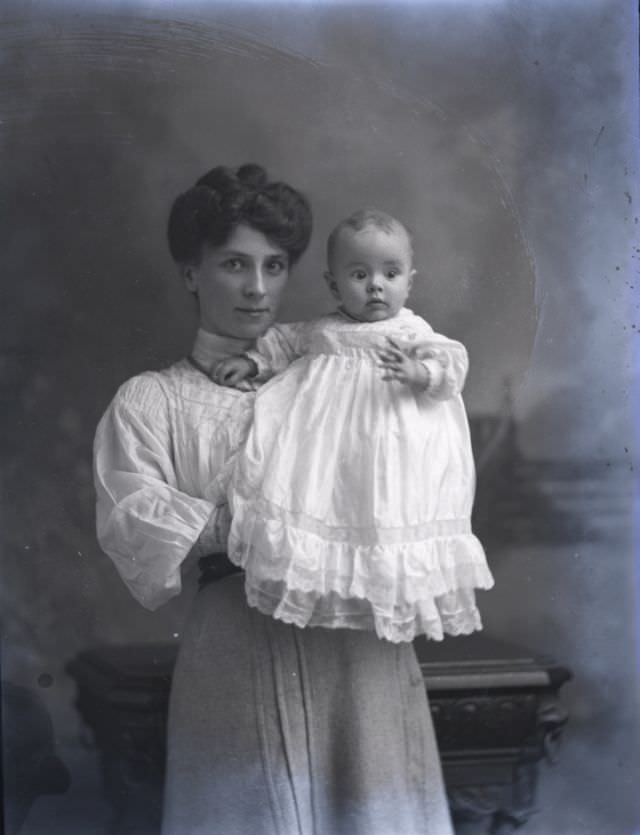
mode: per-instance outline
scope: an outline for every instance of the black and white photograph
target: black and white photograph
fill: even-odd
[[[640,497],[638,489],[640,310],[638,7],[627,0],[5,0],[0,6],[0,179],[2,276],[0,312],[0,720],[3,835],[636,835],[640,832]]]

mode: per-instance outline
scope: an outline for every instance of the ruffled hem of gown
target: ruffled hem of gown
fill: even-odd
[[[245,570],[247,602],[263,613],[300,627],[313,626],[375,630],[379,637],[395,642],[410,641],[422,634],[439,641],[446,635],[468,634],[483,627],[475,602],[474,588],[489,589],[493,583],[482,545],[471,532],[427,537],[421,540],[380,545],[357,545],[345,540],[330,541],[309,530],[259,515],[250,503],[236,500],[229,542],[229,558]]]
[[[319,627],[335,629],[355,629],[373,631],[381,638],[394,643],[410,642],[420,635],[439,642],[447,634],[452,636],[469,634],[483,628],[479,612],[475,605],[473,589],[458,590],[418,605],[414,614],[405,622],[393,617],[387,617],[375,611],[370,601],[363,599],[345,599],[332,592],[325,598],[286,588],[283,583],[272,582],[268,588],[251,586],[248,580],[245,586],[248,604],[262,613],[298,627]]]

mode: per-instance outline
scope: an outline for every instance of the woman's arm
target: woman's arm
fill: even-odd
[[[179,490],[171,454],[172,448],[166,397],[159,383],[150,375],[142,375],[123,385],[98,426],[94,446],[94,477],[97,494],[97,534],[101,547],[113,560],[119,573],[135,598],[147,608],[154,610],[181,591],[181,566],[189,554],[225,549],[228,511],[222,501],[218,507],[210,501],[193,497]]]

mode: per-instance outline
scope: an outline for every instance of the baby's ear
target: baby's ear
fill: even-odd
[[[338,289],[337,284],[331,272],[329,271],[324,271],[324,277],[326,282],[333,296],[338,300],[340,300],[340,295]]]
[[[417,270],[414,268],[412,268],[409,273],[408,282],[408,289],[411,289],[413,282],[414,278],[417,274]]]

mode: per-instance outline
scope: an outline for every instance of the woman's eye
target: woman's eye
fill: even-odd
[[[287,269],[285,263],[279,260],[275,260],[267,264],[267,268],[268,272],[272,275],[279,275]]]
[[[237,258],[230,258],[225,260],[222,265],[224,269],[230,272],[239,272],[243,267],[243,263],[241,259]]]

